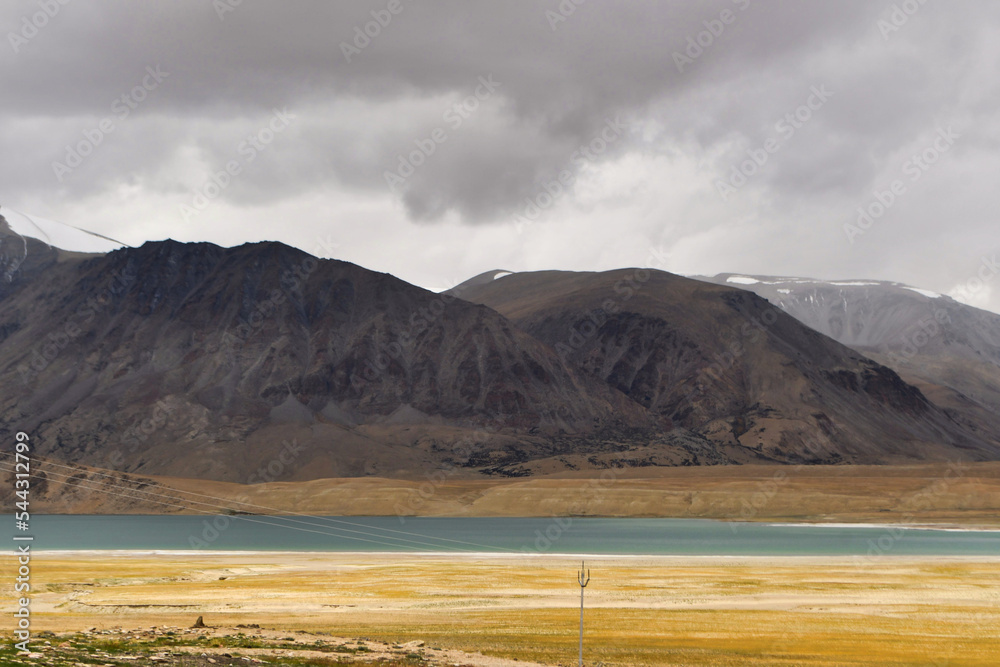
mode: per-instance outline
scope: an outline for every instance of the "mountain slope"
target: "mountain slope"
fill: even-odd
[[[729,460],[889,462],[908,458],[940,458],[958,454],[995,457],[998,451],[996,438],[971,433],[889,369],[808,328],[753,294],[735,288],[713,285],[657,271],[632,269],[597,273],[578,273],[553,271],[505,275],[492,280],[477,277],[453,290],[464,298],[493,307],[530,334],[552,346],[564,359],[621,391],[697,440],[710,442],[715,450]]]
[[[5,279],[0,287],[0,431],[29,430],[39,456],[134,473],[249,483],[361,476],[446,480],[450,477],[519,476],[611,468],[748,463],[885,463],[897,461],[1000,458],[993,426],[960,410],[945,411],[890,370],[822,336],[747,291],[636,269],[595,274],[490,272],[440,295],[345,262],[317,259],[276,242],[231,247],[163,241],[100,255],[66,252],[2,228],[0,252]]]
[[[765,298],[808,326],[892,368],[909,381],[919,386],[938,403],[952,410],[958,418],[985,432],[1000,432],[1000,315],[968,306],[943,295],[897,283],[881,281],[822,281],[805,278],[790,278],[721,274],[712,278],[701,278],[717,284],[726,284],[751,291]]]
[[[822,281],[805,278],[790,278],[721,274],[712,278],[699,279],[751,291],[765,298],[812,328],[853,348],[900,356],[944,356],[1000,366],[1000,315],[968,306],[943,295],[897,283],[881,281]]]
[[[0,350],[0,401],[4,429],[37,432],[42,454],[129,471],[241,481],[267,478],[259,471],[271,463],[277,479],[370,474],[421,475],[447,461],[479,470],[531,458],[568,438],[609,438],[654,427],[645,410],[618,392],[567,366],[549,349],[488,308],[430,292],[345,262],[318,259],[278,243],[261,243],[232,248],[165,241],[80,260],[52,263],[35,279],[20,282],[0,300],[0,331],[8,332]]]

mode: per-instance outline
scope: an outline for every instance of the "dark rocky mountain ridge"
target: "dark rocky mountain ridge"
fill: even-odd
[[[751,291],[763,297],[808,326],[891,368],[977,432],[997,432],[1000,428],[1000,315],[961,303],[947,296],[897,283],[869,280],[824,281],[805,278],[721,274],[712,278],[699,279]]]
[[[317,259],[281,244],[263,243],[231,248],[168,241],[50,265],[42,276],[19,285],[0,301],[0,325],[7,333],[1,353],[4,427],[37,430],[46,452],[95,466],[119,461],[125,470],[242,480],[260,459],[266,462],[279,441],[294,436],[306,441],[301,475],[395,473],[432,467],[441,456],[423,453],[418,445],[443,448],[472,431],[503,442],[523,436],[527,445],[563,434],[612,436],[623,429],[652,429],[655,425],[642,408],[614,390],[568,367],[550,350],[487,308],[422,290],[386,274],[378,274],[345,262]],[[189,450],[205,455],[197,463]]]
[[[165,241],[93,255],[64,252],[36,241],[4,258],[5,281],[0,289],[0,429],[32,431],[40,456],[129,472],[245,482],[371,475],[420,478],[436,470],[463,477],[514,476],[614,467],[728,464],[749,462],[880,463],[956,457],[1000,459],[995,432],[969,429],[891,371],[815,332],[745,291],[642,270],[586,274],[550,273],[481,277],[441,295],[346,262],[319,259],[278,243],[255,243],[232,248]],[[20,240],[0,234],[0,254]]]
[[[970,438],[951,416],[888,368],[804,326],[763,299],[742,290],[691,280],[659,271],[630,269],[600,273],[548,272],[517,273],[488,280],[493,271],[458,287],[464,298],[494,307],[531,335],[552,345],[566,360],[615,387],[657,415],[695,437],[710,440],[718,451],[753,453],[757,459],[792,460],[804,442],[820,440],[826,451],[823,461],[889,460],[895,457],[942,455],[941,444],[996,452],[996,434]]]

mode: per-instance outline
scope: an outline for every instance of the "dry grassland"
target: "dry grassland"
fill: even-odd
[[[575,577],[579,561],[562,557],[323,554],[257,554],[137,555],[92,552],[74,554],[38,553],[33,561],[35,631],[168,625],[187,627],[201,614],[209,625],[256,624],[289,632],[301,630],[400,643],[422,640],[431,645],[548,664],[575,664],[579,593]],[[586,591],[586,664],[736,666],[901,665],[994,667],[1000,663],[1000,558],[888,557],[874,562],[847,558],[614,557],[592,561],[593,579]],[[6,590],[4,609],[13,609],[12,591]]]

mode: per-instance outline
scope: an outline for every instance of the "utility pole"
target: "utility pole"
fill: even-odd
[[[584,590],[589,583],[590,579],[590,570],[586,569],[586,577],[584,574],[584,568],[585,562],[582,561],[581,570],[578,575],[578,581],[581,588],[580,621],[579,650],[579,666],[583,667],[583,626],[584,604]]]

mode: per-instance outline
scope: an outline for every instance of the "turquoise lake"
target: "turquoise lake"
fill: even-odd
[[[778,525],[687,519],[541,518],[422,518],[374,517],[179,516],[33,515],[31,519],[32,550],[185,550],[244,551],[323,551],[548,553],[630,555],[817,555],[953,555],[1000,556],[1000,532],[983,532],[893,528],[888,526],[820,526]]]

